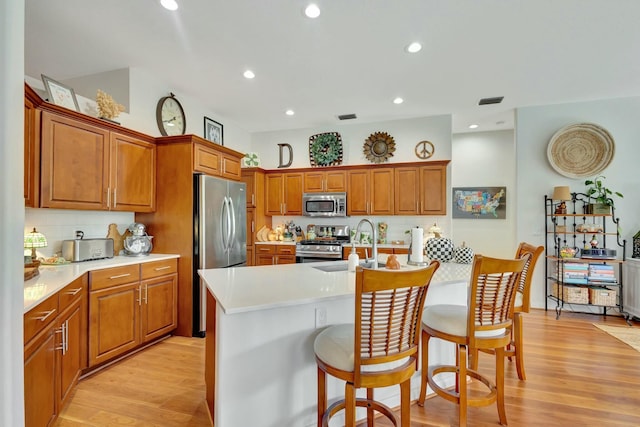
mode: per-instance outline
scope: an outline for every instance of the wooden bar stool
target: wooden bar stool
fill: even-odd
[[[525,254],[530,254],[531,257],[522,271],[517,289],[514,306],[511,341],[505,350],[505,357],[511,358],[515,358],[517,373],[520,380],[526,380],[526,375],[524,365],[524,354],[523,313],[530,312],[530,295],[533,273],[538,259],[544,250],[543,246],[535,246],[525,242],[521,242],[516,252],[516,258],[520,258]],[[472,349],[471,363],[472,369],[477,369],[478,363],[478,349]],[[494,350],[484,349],[479,351],[487,353],[495,354]]]
[[[356,271],[355,318],[354,324],[333,325],[322,331],[315,339],[314,346],[318,370],[318,426],[327,426],[331,417],[341,410],[345,409],[345,426],[354,427],[356,422],[356,406],[367,408],[367,426],[373,426],[374,411],[378,411],[392,421],[395,426],[410,427],[410,381],[417,368],[419,333],[423,308],[428,286],[439,265],[439,261],[433,261],[424,269],[402,271],[398,270],[375,270],[358,267]],[[401,425],[391,408],[374,400],[373,389],[399,384],[401,393]],[[327,409],[326,374],[345,381],[345,398],[334,403]],[[356,391],[360,388],[367,388],[366,398],[356,398]]]
[[[427,384],[438,395],[459,405],[459,426],[467,426],[467,406],[484,406],[497,402],[500,424],[507,425],[504,403],[504,351],[511,338],[512,316],[516,291],[520,275],[531,255],[527,254],[518,260],[490,258],[479,255],[474,256],[468,302],[467,306],[447,305],[435,305],[425,308],[422,320],[422,374],[421,391],[417,402],[422,407],[425,401]],[[428,363],[429,343],[432,337],[455,343],[457,347],[456,366],[435,365],[430,367]],[[472,349],[493,349],[496,354],[496,365],[495,384],[491,379],[468,367],[468,350]],[[483,383],[489,389],[487,394],[473,398],[469,396],[467,378]],[[439,385],[434,379],[441,373],[454,373],[456,380],[454,389],[448,389]]]

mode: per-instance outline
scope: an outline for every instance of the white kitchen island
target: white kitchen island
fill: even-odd
[[[207,328],[206,359],[207,401],[216,427],[250,426],[255,427],[308,427],[316,425],[316,400],[317,374],[313,346],[314,338],[325,325],[353,322],[355,273],[344,271],[324,272],[315,267],[346,265],[346,261],[328,262],[200,270],[199,274],[207,285]],[[471,265],[443,263],[433,279],[427,294],[426,305],[441,303],[466,304],[467,287]],[[430,359],[435,363],[455,363],[453,345],[437,342],[430,346]],[[376,391],[376,398],[393,407],[399,405],[399,387],[390,387]],[[329,402],[344,395],[344,384],[330,377],[328,383]],[[421,379],[417,372],[412,381],[412,398],[417,398]],[[340,425],[342,418],[336,415],[331,425]]]

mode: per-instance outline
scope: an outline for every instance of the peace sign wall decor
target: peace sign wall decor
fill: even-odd
[[[432,157],[435,151],[435,146],[429,141],[425,140],[417,143],[415,147],[415,153],[417,157],[424,160]]]

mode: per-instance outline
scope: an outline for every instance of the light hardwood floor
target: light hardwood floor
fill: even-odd
[[[526,381],[518,381],[514,363],[506,363],[506,409],[509,426],[638,426],[640,420],[640,353],[592,325],[598,322],[616,325],[626,324],[620,317],[584,315],[564,312],[557,321],[553,311],[534,310],[525,316]],[[80,381],[70,402],[59,418],[56,426],[105,426],[110,425],[151,426],[210,426],[206,411],[203,376],[204,340],[195,338],[172,337],[96,374]],[[457,426],[457,410],[455,405],[437,396],[427,400],[424,407],[412,406],[412,426]],[[495,405],[479,408],[469,408],[469,426],[497,426],[498,418]],[[493,365],[492,355],[480,354],[480,370],[491,373]],[[377,426],[391,425],[381,419]],[[634,327],[640,327],[640,323],[634,322]],[[308,384],[313,390],[316,384]]]

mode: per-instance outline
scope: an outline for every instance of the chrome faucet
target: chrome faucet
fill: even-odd
[[[360,236],[360,230],[363,223],[368,223],[372,230],[372,257],[371,268],[376,270],[378,266],[378,262],[377,260],[378,256],[377,247],[377,231],[376,227],[373,222],[367,219],[362,219],[358,224],[356,230],[356,236]],[[368,258],[364,261],[369,262]]]

